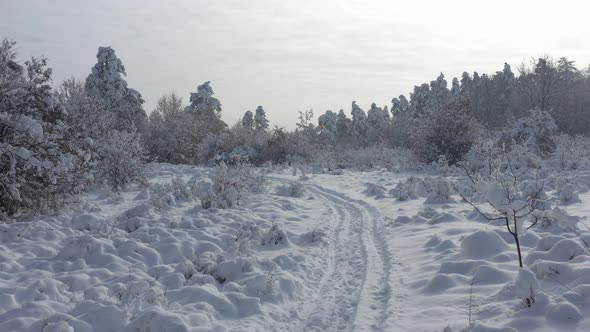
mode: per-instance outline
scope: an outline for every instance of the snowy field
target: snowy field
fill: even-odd
[[[483,219],[451,189],[458,176],[429,177],[419,174],[379,171],[301,176],[288,169],[276,169],[268,175],[265,191],[247,194],[237,208],[204,210],[186,189],[185,183],[206,177],[208,169],[164,164],[148,165],[148,184],[132,187],[118,195],[107,192],[89,192],[78,208],[56,217],[42,217],[33,221],[0,225],[0,331],[169,331],[444,331],[590,331],[590,233],[583,226],[590,211],[590,172],[583,170],[547,177],[549,200],[555,203],[552,222],[540,223],[520,237],[526,269],[519,271],[514,241],[503,226]],[[535,300],[527,307],[526,298]]]

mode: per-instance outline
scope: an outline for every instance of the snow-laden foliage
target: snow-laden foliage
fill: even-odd
[[[512,143],[519,144],[525,146],[539,155],[546,156],[550,155],[555,150],[556,145],[554,141],[554,137],[557,131],[557,127],[552,117],[548,112],[537,110],[530,110],[527,115],[515,121],[505,135],[504,142],[508,147]]]
[[[266,178],[263,173],[255,172],[249,165],[245,164],[230,166],[226,165],[222,160],[221,163],[212,170],[208,181],[203,180],[196,183],[194,191],[201,202],[201,206],[206,209],[212,207],[224,209],[239,205],[243,198],[244,193],[249,192],[261,192],[264,188],[266,184]]]
[[[475,136],[475,125],[468,113],[465,101],[464,99],[459,99],[448,104],[437,111],[426,114],[419,119],[417,131],[413,136],[415,141],[412,147],[420,160],[429,163],[436,161],[442,156],[452,165],[458,163],[469,150]]]
[[[0,217],[6,217],[20,213],[51,212],[65,203],[68,197],[79,192],[78,180],[73,172],[77,169],[78,158],[83,157],[84,152],[76,150],[68,144],[66,127],[64,123],[65,113],[63,107],[53,95],[49,83],[51,79],[51,69],[46,68],[46,60],[33,58],[22,65],[16,62],[16,54],[14,50],[14,43],[4,40],[0,46]]]
[[[113,189],[119,190],[124,188],[132,182],[141,179],[143,166],[144,150],[140,143],[138,134],[132,132],[118,131],[114,131],[102,142],[105,144],[100,147],[98,152],[100,157],[97,167],[98,178]]]

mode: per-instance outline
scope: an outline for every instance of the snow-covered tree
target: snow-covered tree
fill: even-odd
[[[427,111],[434,111],[443,105],[447,101],[450,96],[450,92],[447,87],[447,83],[442,72],[437,78],[437,79],[430,82],[430,89],[429,93],[427,97]]]
[[[352,117],[352,127],[354,131],[356,136],[360,138],[365,138],[367,134],[369,128],[366,114],[356,103],[356,101],[352,101],[352,112],[351,110]]]
[[[351,119],[347,117],[347,116],[341,108],[337,116],[337,133],[338,141],[342,143],[348,142],[352,137],[352,123]]]
[[[46,68],[46,59],[32,59],[23,66],[16,62],[16,54],[14,50],[14,43],[4,39],[0,46],[0,219],[20,213],[50,212],[60,207],[69,195],[77,193],[78,188],[75,184],[75,179],[70,176],[77,162],[75,151],[70,152],[68,142],[64,140],[65,126],[62,119],[66,116],[62,106],[52,93],[49,83],[51,79],[51,69]]]
[[[468,112],[468,100],[464,98],[460,98],[449,102],[438,110],[420,118],[415,132],[413,136],[414,142],[413,149],[418,158],[423,162],[430,163],[439,160],[442,156],[449,164],[453,165],[462,160],[463,156],[469,151],[474,138],[474,124]]]
[[[367,135],[370,141],[374,141],[378,140],[381,136],[384,129],[386,125],[386,121],[385,119],[383,110],[374,103],[372,103],[371,108],[367,114],[367,118],[368,130]]]
[[[320,130],[320,135],[326,139],[330,141],[334,140],[336,138],[338,127],[337,128],[338,120],[338,115],[332,111],[328,110],[318,118],[318,126]]]
[[[392,101],[392,105],[391,112],[393,117],[395,117],[401,114],[407,114],[409,111],[410,107],[409,102],[405,96],[401,95],[397,98],[393,98]]]
[[[190,104],[188,107],[188,109],[197,113],[215,115],[219,117],[222,109],[220,101],[217,98],[213,97],[214,92],[210,85],[210,81],[208,81],[197,87],[197,92],[191,93],[190,98]]]
[[[382,109],[384,120],[385,118],[386,123],[389,123],[391,119],[391,115],[390,113],[387,105],[384,105],[383,109]]]
[[[253,130],[254,126],[254,124],[253,113],[249,110],[245,112],[243,117],[242,120],[242,127],[248,130]]]
[[[97,55],[97,62],[93,67],[90,74],[86,79],[85,87],[89,95],[102,103],[107,110],[114,113],[116,119],[115,124],[117,129],[133,132],[136,129],[142,130],[147,121],[147,116],[142,106],[144,102],[140,93],[133,89],[127,87],[127,83],[123,77],[126,76],[125,68],[122,62],[116,55],[114,50],[110,47],[99,47]]]
[[[460,83],[458,79],[459,78],[454,77],[452,81],[452,85],[451,90],[450,92],[453,97],[455,97],[459,96],[461,88],[460,87]]]
[[[262,106],[258,106],[255,112],[254,119],[254,129],[257,131],[264,130],[268,129],[269,125],[267,118],[266,119],[266,114]]]

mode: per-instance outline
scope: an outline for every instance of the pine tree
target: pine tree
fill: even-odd
[[[258,106],[255,112],[254,119],[254,129],[257,131],[265,130],[269,128],[269,124],[267,118],[266,119],[266,114],[262,106]]]
[[[219,117],[222,110],[220,101],[217,98],[213,97],[214,92],[210,85],[210,81],[208,81],[197,87],[197,92],[191,93],[190,98],[190,104],[188,109],[195,112],[199,114],[214,115]]]
[[[254,128],[254,124],[253,113],[249,110],[245,112],[243,117],[242,120],[242,127],[249,131],[253,130]]]
[[[358,138],[365,138],[367,134],[368,128],[367,117],[365,113],[356,103],[356,101],[352,101],[352,112],[351,110],[352,117],[352,127],[355,133]]]
[[[382,108],[377,107],[375,103],[372,103],[371,108],[368,112],[367,115],[368,130],[367,135],[370,141],[374,141],[378,140],[381,136],[384,128],[386,124]]]
[[[338,115],[330,110],[328,110],[318,118],[318,126],[320,130],[320,135],[324,138],[330,141],[334,140],[336,138],[338,127],[337,129],[338,119]]]
[[[147,116],[142,106],[144,102],[140,93],[133,89],[127,87],[127,83],[123,77],[127,75],[122,61],[116,55],[114,50],[110,47],[99,47],[97,55],[97,62],[93,67],[91,73],[86,80],[85,87],[89,95],[102,103],[107,110],[114,113],[116,129],[132,132],[137,129],[142,130],[147,122]]]

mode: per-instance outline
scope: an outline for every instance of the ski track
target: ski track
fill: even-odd
[[[331,235],[328,264],[315,293],[298,304],[290,310],[298,322],[285,329],[292,331],[384,331],[387,320],[391,319],[391,314],[396,311],[389,309],[392,299],[391,277],[392,267],[392,256],[389,251],[382,231],[383,220],[378,210],[365,201],[355,200],[341,194],[314,184],[305,184],[306,189],[327,203],[336,212],[334,216],[337,220]],[[282,182],[293,183],[283,179],[276,179]]]

